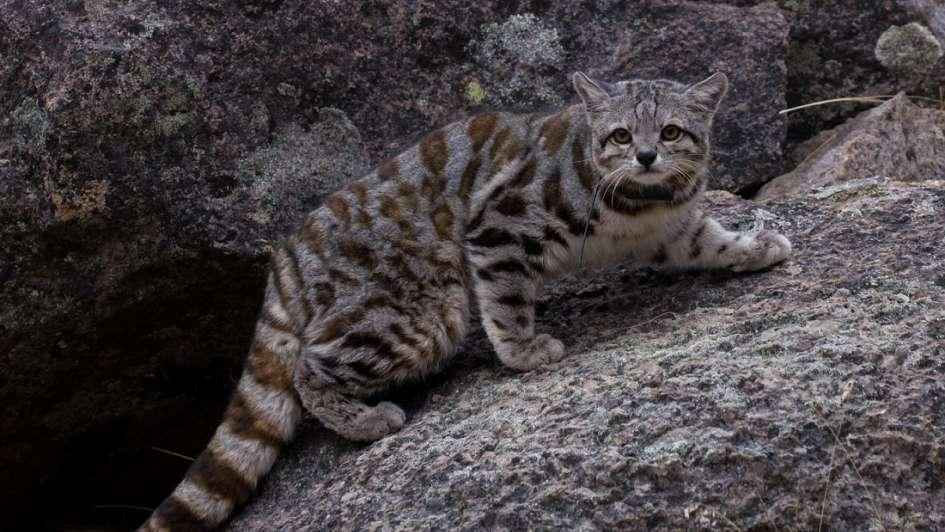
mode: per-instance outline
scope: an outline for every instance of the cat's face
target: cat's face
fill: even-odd
[[[645,187],[681,187],[690,182],[708,164],[709,138],[713,116],[727,89],[727,79],[723,73],[717,73],[699,83],[689,86],[665,80],[643,81],[626,81],[610,84],[593,81],[581,73],[576,73],[573,78],[575,88],[583,101],[592,137],[592,162],[602,177],[602,186],[612,183],[615,190]]]

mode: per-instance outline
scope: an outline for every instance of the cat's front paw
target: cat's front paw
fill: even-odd
[[[503,363],[511,368],[523,371],[527,371],[559,361],[566,355],[564,344],[559,340],[547,334],[540,334],[499,355]]]
[[[736,272],[761,270],[781,262],[788,258],[792,251],[792,246],[789,240],[779,233],[769,230],[765,230],[754,236],[746,249],[742,260],[734,264],[731,269]]]

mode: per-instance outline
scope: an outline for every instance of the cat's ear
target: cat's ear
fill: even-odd
[[[693,85],[686,89],[686,95],[699,107],[713,113],[717,110],[719,104],[726,94],[728,87],[728,80],[726,75],[721,72],[716,72],[704,80]]]
[[[602,88],[600,84],[592,80],[582,72],[575,72],[572,77],[573,86],[583,102],[587,111],[591,112],[604,110],[607,106],[610,98],[607,92]]]

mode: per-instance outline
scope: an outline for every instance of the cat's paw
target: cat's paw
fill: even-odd
[[[789,240],[779,233],[769,230],[765,230],[754,236],[747,248],[742,260],[733,265],[731,269],[736,272],[761,270],[781,262],[790,256],[792,250],[792,246]]]
[[[559,340],[547,334],[541,334],[504,353],[500,353],[500,358],[505,365],[521,371],[527,371],[559,361],[566,355],[564,344]]]
[[[406,418],[404,411],[393,403],[384,401],[364,411],[354,419],[344,435],[350,439],[358,441],[374,441],[400,430],[404,425]]]

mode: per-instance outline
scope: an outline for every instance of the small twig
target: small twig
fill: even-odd
[[[179,453],[158,447],[154,446],[150,446],[152,450],[163,453],[193,462],[195,461],[195,458]]]

